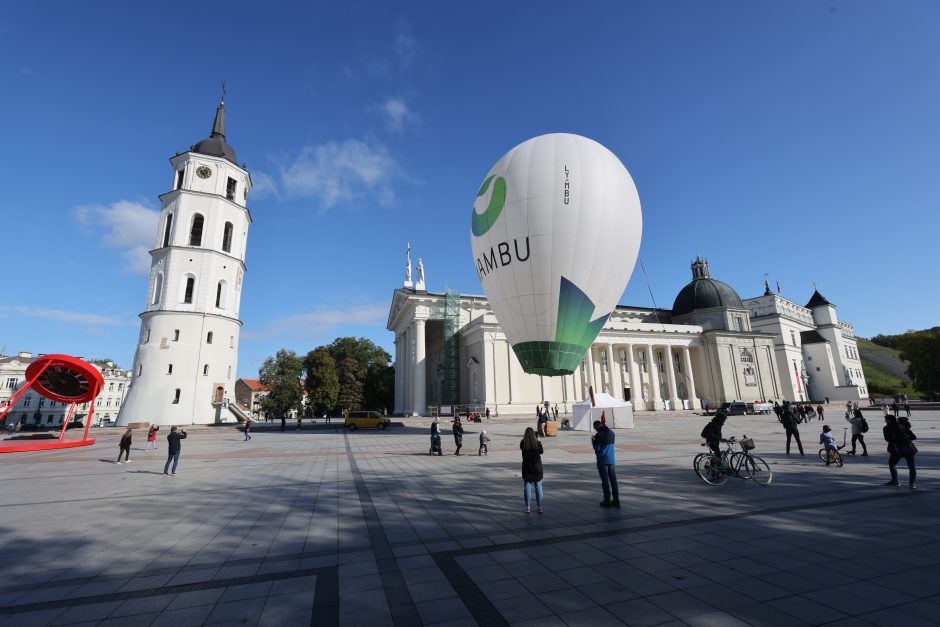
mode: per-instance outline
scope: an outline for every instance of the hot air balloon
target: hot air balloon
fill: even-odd
[[[574,372],[621,297],[635,265],[642,233],[642,217],[638,194],[632,177],[617,157],[601,144],[579,135],[557,133],[540,136],[521,143],[498,160],[483,180],[472,211],[471,244],[474,264],[493,311],[525,372],[556,377]]]

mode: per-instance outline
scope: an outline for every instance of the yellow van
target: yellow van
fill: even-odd
[[[390,426],[390,420],[375,411],[350,411],[344,421],[345,427],[351,432],[361,428],[374,428],[383,430]]]

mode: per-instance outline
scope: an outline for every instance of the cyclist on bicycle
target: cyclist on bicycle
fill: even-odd
[[[714,417],[702,430],[701,435],[706,441],[709,447],[716,456],[721,457],[720,443],[725,441],[722,437],[722,428],[729,415],[724,411],[718,411]]]
[[[831,431],[831,429],[828,425],[824,425],[822,433],[820,435],[820,444],[823,444],[825,449],[828,451],[838,451],[838,446],[834,436]],[[826,465],[830,465],[830,456],[827,456]]]

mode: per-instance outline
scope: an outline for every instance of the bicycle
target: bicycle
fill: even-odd
[[[834,464],[841,468],[844,463],[843,457],[839,451],[846,446],[846,433],[847,429],[844,429],[844,433],[843,444],[834,449],[821,448],[818,453],[820,459],[828,465]]]
[[[754,440],[744,435],[739,443],[741,448],[740,452],[734,450],[734,444],[738,441],[733,436],[723,441],[728,444],[726,450],[719,455],[710,452],[697,455],[693,461],[694,470],[701,479],[711,485],[723,485],[731,475],[744,479],[751,479],[760,485],[769,485],[772,480],[772,472],[767,462],[758,456],[750,453],[755,447]]]

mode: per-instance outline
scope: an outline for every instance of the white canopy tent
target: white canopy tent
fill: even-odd
[[[609,428],[634,428],[634,420],[632,403],[626,402],[613,397],[605,393],[595,393],[595,399],[596,405],[592,408],[590,399],[586,399],[573,405],[572,429],[582,431],[592,431],[593,422],[600,419],[602,413],[606,413],[606,423]]]

